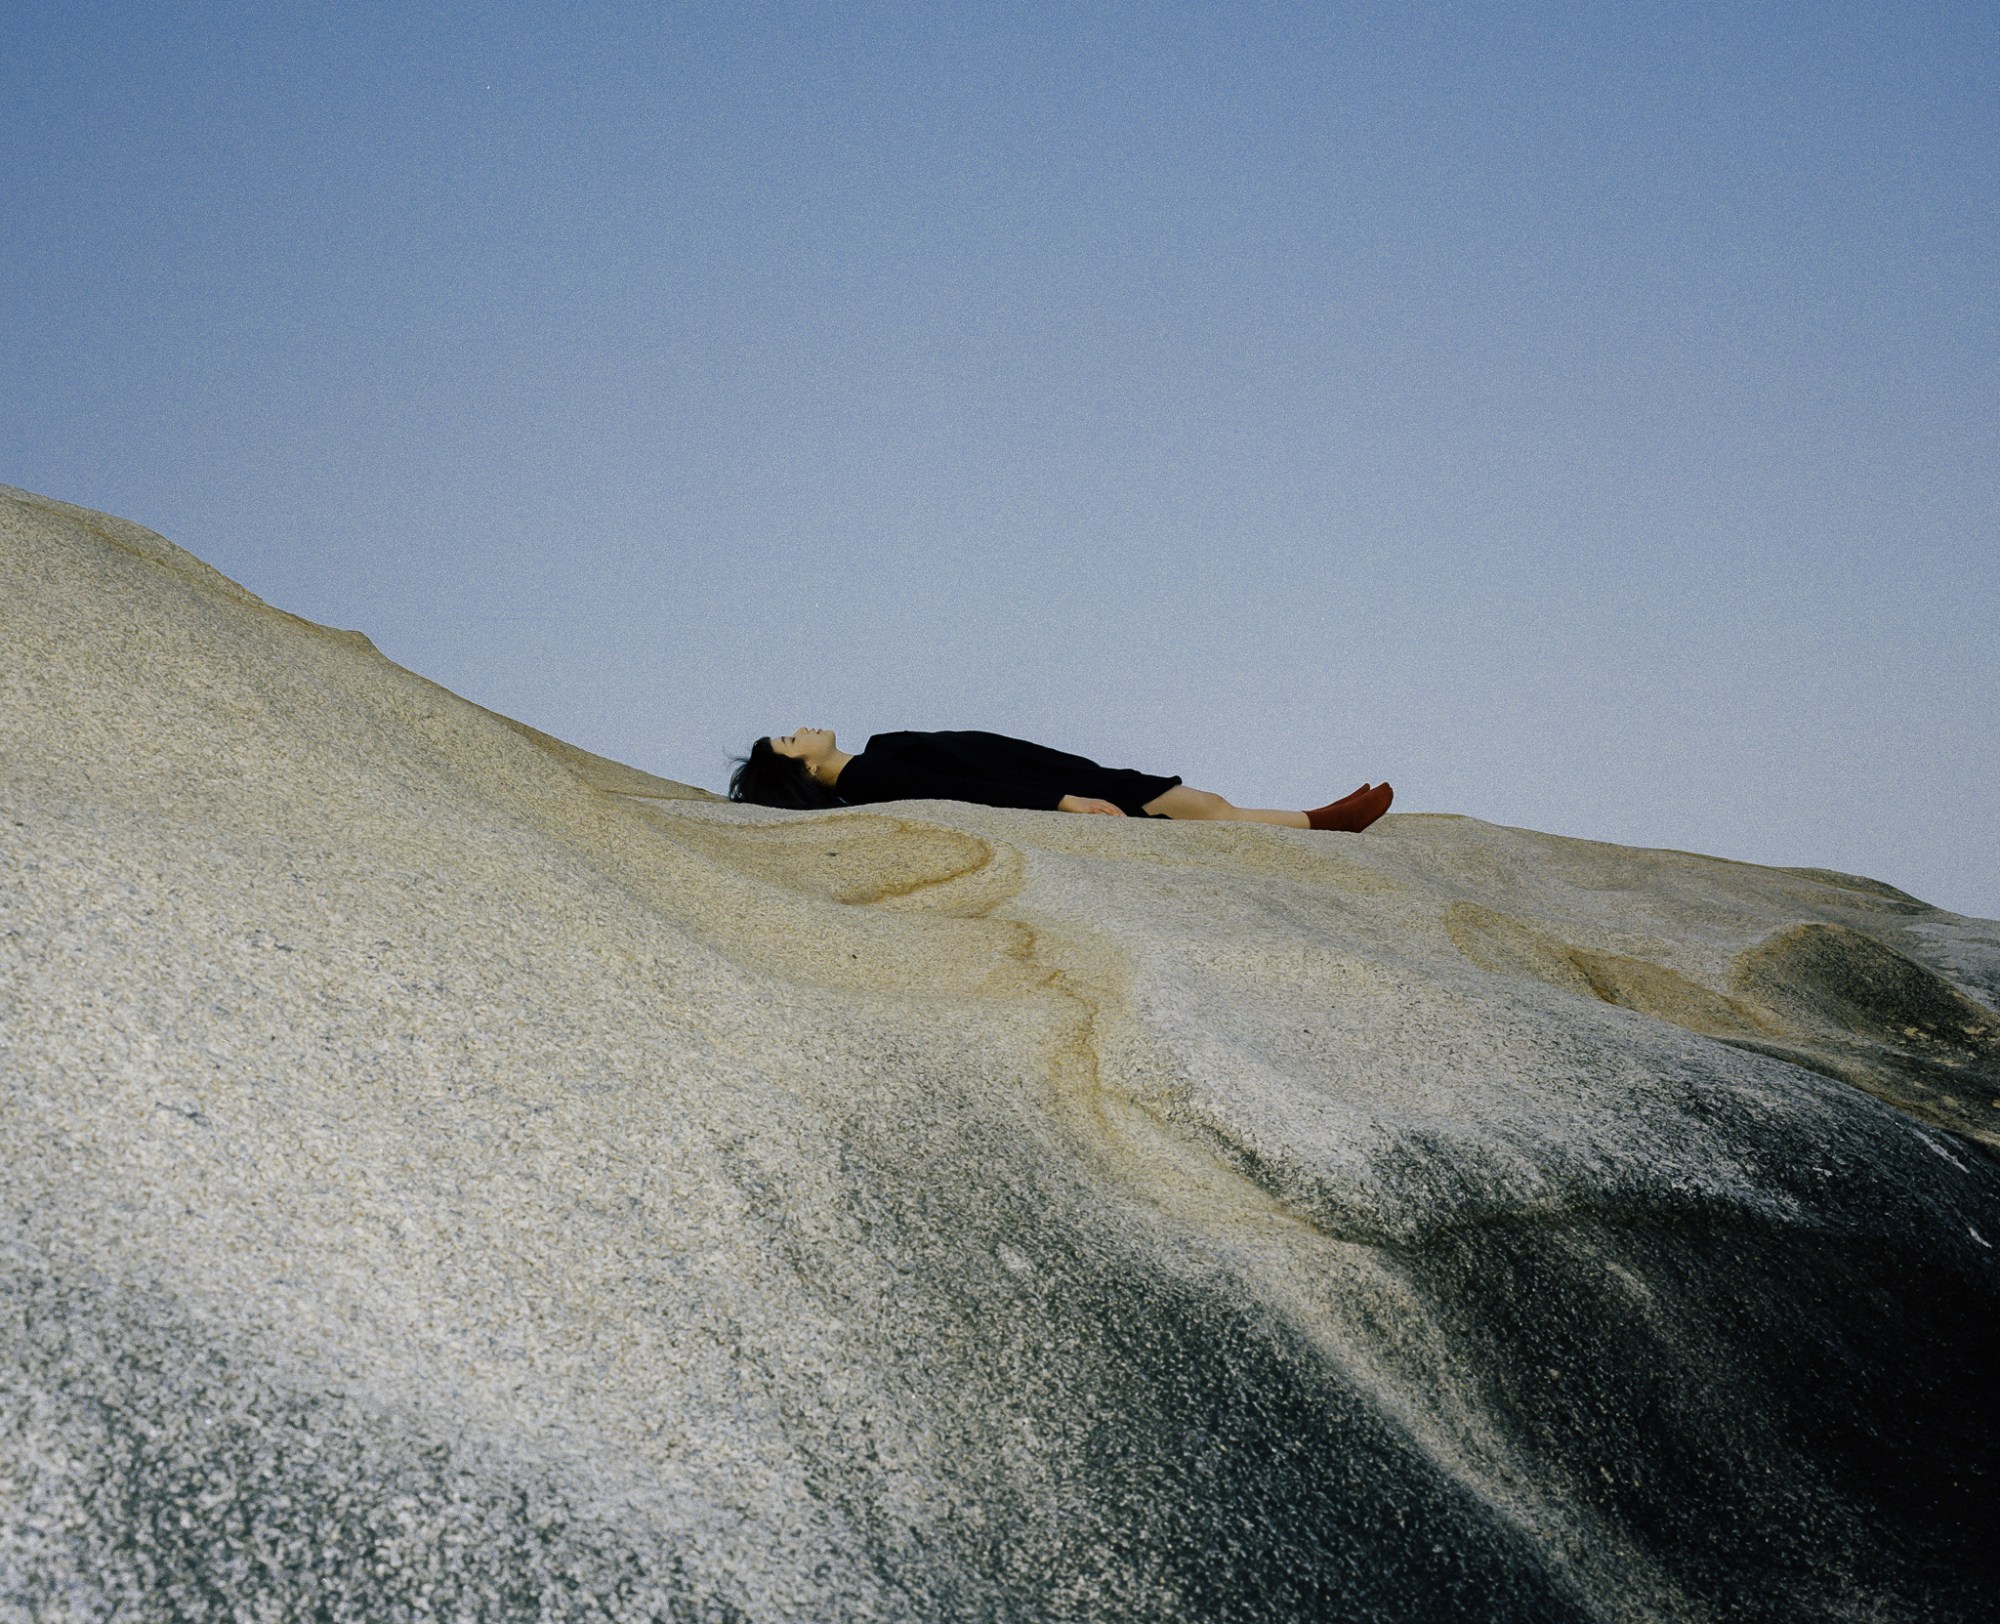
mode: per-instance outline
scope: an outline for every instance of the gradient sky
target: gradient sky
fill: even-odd
[[[1309,805],[1386,776],[1402,810],[1452,811],[1574,835],[1872,874],[1956,910],[2000,917],[2000,252],[2000,7],[1982,4],[1340,5],[118,5],[20,0],[6,8],[0,126],[0,479],[151,525],[284,609],[367,634],[412,670],[588,748],[713,789],[756,734],[828,724],[850,748],[889,728],[984,727],[1167,773],[1250,804]]]

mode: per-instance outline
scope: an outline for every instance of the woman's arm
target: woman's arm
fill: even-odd
[[[1128,815],[1114,803],[1099,799],[1065,794],[1058,803],[1057,810],[1066,812],[1122,816]]]

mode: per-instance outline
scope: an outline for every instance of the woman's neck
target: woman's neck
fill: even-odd
[[[815,777],[823,784],[830,788],[836,785],[841,772],[854,757],[851,753],[835,749],[830,751],[825,759],[811,768]]]

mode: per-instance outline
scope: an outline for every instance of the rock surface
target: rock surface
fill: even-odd
[[[1078,818],[934,802],[806,815],[739,807],[571,749],[398,669],[363,638],[284,615],[139,526],[0,487],[0,1618],[23,1619],[1933,1620],[1992,1616],[2000,1303],[2000,931],[1861,879],[1566,840],[1445,816],[1393,816],[1364,836]]]

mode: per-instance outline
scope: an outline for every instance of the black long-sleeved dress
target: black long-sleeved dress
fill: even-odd
[[[872,735],[863,751],[845,763],[833,789],[849,805],[907,799],[952,799],[993,806],[1055,810],[1065,794],[1112,801],[1129,815],[1144,816],[1144,804],[1182,782],[1181,778],[1100,766],[1086,758],[1022,740],[982,731],[900,732]]]

